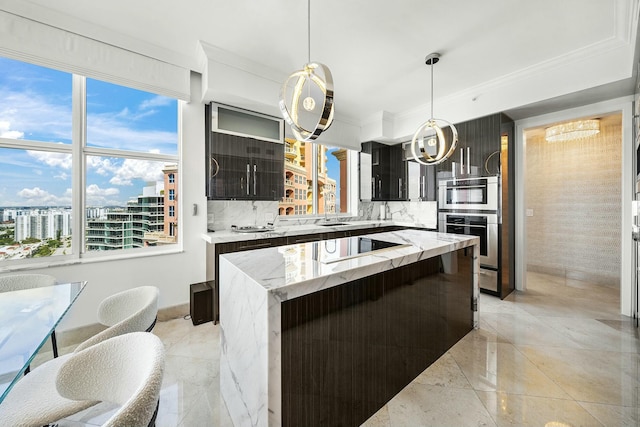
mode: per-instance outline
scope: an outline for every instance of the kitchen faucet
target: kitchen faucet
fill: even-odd
[[[325,222],[328,222],[327,211],[327,196],[328,192],[326,188],[326,183],[323,187],[322,193],[323,193],[324,212],[324,216]]]

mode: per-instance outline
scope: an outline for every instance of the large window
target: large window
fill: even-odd
[[[285,161],[284,165],[285,195],[279,204],[279,215],[330,215],[345,214],[349,212],[349,192],[350,158],[356,154],[354,151],[325,145],[286,139],[285,144]]]
[[[170,223],[164,220],[170,215],[165,199],[164,183],[174,182],[178,164],[177,101],[150,93],[4,58],[0,59],[0,159],[0,262],[36,258],[45,256],[78,257],[90,252],[142,248],[177,242],[175,201],[171,201],[173,218]],[[177,189],[172,188],[172,198],[177,200]]]

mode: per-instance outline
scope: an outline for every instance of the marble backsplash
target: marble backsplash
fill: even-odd
[[[278,216],[278,201],[207,201],[207,230],[229,230],[232,225],[241,226],[263,226],[269,223],[293,225],[312,224],[325,221],[324,216],[304,217],[306,216],[284,217]],[[415,225],[435,229],[437,225],[437,202],[398,201],[396,202],[360,202],[357,216],[338,216],[340,222],[347,221],[378,220],[384,219],[408,225]],[[337,217],[330,215],[330,220]]]

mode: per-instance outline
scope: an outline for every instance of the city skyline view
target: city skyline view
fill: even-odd
[[[177,103],[174,99],[87,78],[87,147],[176,155],[178,149],[177,138]],[[71,74],[0,57],[0,96],[3,100],[0,110],[0,138],[53,143],[67,151],[71,144],[72,114],[72,78]],[[60,152],[45,146],[43,150],[0,147],[0,206],[8,208],[17,207],[71,207],[72,156],[70,152]],[[86,155],[86,206],[125,206],[128,201],[137,197],[147,182],[162,181],[162,169],[168,162],[109,156]]]

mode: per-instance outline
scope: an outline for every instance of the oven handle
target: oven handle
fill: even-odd
[[[485,185],[470,185],[468,186],[450,186],[452,187],[447,186],[446,188],[447,190],[464,189],[484,189],[488,187]]]
[[[472,225],[456,223],[447,223],[444,225],[449,226],[470,227],[471,228],[481,228],[485,229],[488,227],[485,225]]]

